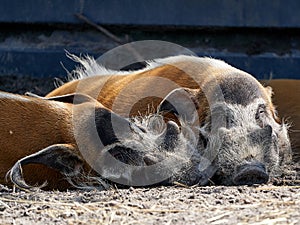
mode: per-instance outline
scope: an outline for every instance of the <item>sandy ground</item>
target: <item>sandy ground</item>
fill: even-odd
[[[28,193],[21,191],[15,191],[0,185],[0,224],[119,224],[300,224],[300,194],[299,177],[299,166],[298,168],[298,178],[292,183],[288,181],[280,186],[269,185],[229,187],[219,186],[197,187],[183,187],[179,185],[168,187],[115,189],[102,191],[82,191],[54,192],[43,191]],[[0,90],[23,94],[27,90],[42,95],[54,88],[53,79],[24,77],[0,76]]]

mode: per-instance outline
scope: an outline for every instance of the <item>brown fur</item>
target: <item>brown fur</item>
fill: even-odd
[[[273,90],[274,94],[273,100],[277,108],[279,115],[286,119],[289,124],[291,125],[289,134],[290,134],[291,143],[294,154],[294,160],[296,161],[300,160],[300,80],[296,80],[278,79],[279,80],[274,80],[262,81],[263,84],[271,86]]]
[[[84,115],[78,118],[72,118],[73,105],[71,101],[60,98],[62,102],[3,93],[0,97],[0,106],[2,114],[0,118],[1,126],[0,133],[1,137],[0,142],[1,149],[0,166],[0,182],[5,183],[4,177],[7,171],[20,159],[54,144],[68,144],[76,154],[80,156],[73,132],[73,124],[79,125],[79,134],[86,134],[85,122],[89,117],[89,113],[94,111],[95,103],[100,109],[111,110],[125,117],[130,116],[143,115],[155,111],[163,99],[174,90],[179,87],[197,89],[197,91],[186,89],[192,97],[199,114],[201,123],[207,116],[208,102],[215,92],[214,87],[221,85],[225,79],[245,79],[258,89],[253,91],[264,99],[269,110],[278,122],[269,89],[265,88],[249,74],[229,66],[225,67],[208,64],[198,64],[187,62],[177,62],[176,65],[164,65],[145,71],[123,75],[94,76],[69,82],[49,93],[46,97],[48,98],[75,93],[87,94],[101,102],[96,104],[94,100],[83,102],[78,111],[78,115]],[[41,165],[33,165],[24,166],[24,176],[31,184],[40,183],[47,180],[49,189],[57,188],[64,189],[70,187],[61,174],[54,170]],[[277,90],[276,82],[271,82],[275,92],[283,98],[275,98],[275,103],[279,103],[288,97]],[[88,150],[91,142],[87,134],[84,141]],[[281,111],[281,105],[278,110],[284,114],[293,112]],[[296,119],[298,110],[294,114]],[[246,100],[241,99],[241,104]]]
[[[131,115],[137,115],[146,113],[149,105],[157,106],[161,102],[162,98],[146,98],[140,101],[139,97],[141,93],[150,90],[155,95],[158,93],[165,96],[171,91],[178,87],[181,87],[188,83],[190,88],[199,88],[199,85],[188,76],[184,72],[177,68],[169,65],[167,65],[160,68],[140,73],[136,73],[126,76],[127,75],[99,76],[89,77],[82,80],[77,80],[69,82],[49,93],[46,97],[58,96],[64,94],[74,93],[78,91],[89,95],[99,100],[105,107],[112,109],[116,98],[122,99],[118,105],[114,112],[118,114],[126,116],[126,113],[129,106],[135,103],[137,104],[131,110]],[[158,78],[164,78],[175,83],[173,83],[168,86],[161,85]],[[133,81],[135,89],[127,88]]]
[[[69,108],[67,104],[56,102],[49,102],[45,100],[10,94],[2,92],[0,99],[0,109],[1,113],[0,120],[1,125],[0,134],[0,148],[1,152],[0,163],[0,183],[6,183],[5,176],[8,171],[16,162],[16,161],[37,151],[56,143],[75,143],[69,135],[70,125],[69,121],[70,117],[69,112]],[[60,187],[66,187],[66,182],[62,178],[59,172],[52,170],[41,165],[28,165],[24,170],[25,179],[29,180],[33,185],[42,181],[49,181],[49,188]],[[55,179],[58,183],[53,182]]]
[[[119,115],[127,117],[147,114],[156,110],[161,101],[173,90],[180,87],[195,89],[199,90],[196,101],[201,122],[206,116],[206,110],[208,110],[208,103],[206,98],[212,92],[211,88],[220,83],[226,78],[231,77],[245,76],[257,84],[275,118],[275,111],[267,89],[263,88],[252,76],[244,72],[233,67],[223,68],[214,67],[208,64],[198,64],[186,62],[180,62],[173,65],[164,65],[145,71],[138,73],[133,73],[126,75],[116,75],[92,76],[79,80],[75,80],[67,83],[49,93],[46,97],[50,97],[72,93],[83,93],[91,96],[99,101],[103,105]],[[147,96],[145,98],[140,96]]]
[[[195,89],[203,88],[212,79],[216,78],[220,81],[229,75],[239,74],[249,76],[244,72],[232,67],[225,68],[204,63],[201,65],[191,62],[182,60],[171,65],[166,64],[146,71],[136,72],[126,75],[113,75],[93,76],[69,82],[51,92],[47,96],[53,96],[70,93],[78,92],[88,94],[95,98],[108,108],[121,115],[126,116],[133,116],[141,114],[143,115],[149,113],[149,108],[154,112],[161,101],[161,98],[154,97],[150,95],[146,98],[141,99],[142,93],[153,93],[154,96],[158,95],[163,97],[176,88],[176,85],[164,85],[157,81],[157,78],[163,78],[176,83],[179,87],[183,87]],[[273,100],[278,109],[279,115],[284,117],[292,125],[290,130],[291,144],[297,160],[300,154],[300,131],[299,87],[300,81],[292,80],[272,80],[270,81],[262,81],[263,85],[268,85],[272,87],[274,93]],[[263,88],[258,85],[264,94],[266,102],[276,121],[281,124],[280,118],[277,117],[271,98],[271,93],[269,88]],[[200,91],[197,101],[199,109],[200,122],[205,118],[208,105]],[[135,85],[130,85],[133,81]],[[116,102],[115,99],[121,99]]]
[[[41,98],[24,96],[0,92],[0,121],[1,125],[0,130],[0,149],[1,153],[0,160],[0,183],[11,185],[11,182],[5,178],[7,173],[13,166],[18,167],[17,162],[37,153],[42,150],[50,147],[51,151],[43,156],[34,159],[36,164],[29,164],[34,161],[28,158],[23,167],[24,181],[29,181],[29,185],[41,185],[46,181],[48,184],[46,189],[58,189],[62,190],[72,187],[61,173],[60,169],[72,169],[71,174],[78,166],[90,171],[90,167],[81,160],[81,154],[78,149],[73,131],[74,124],[76,124],[77,131],[84,134],[87,133],[85,125],[87,120],[92,119],[89,112],[94,112],[95,108],[100,110],[100,113],[110,112],[98,102],[88,96],[80,95],[60,96],[50,100]],[[73,103],[74,96],[79,96],[76,105],[76,110],[81,112],[77,118],[72,118],[72,114],[75,107]],[[86,148],[89,149],[92,142],[87,141]],[[18,182],[20,177],[18,173],[14,173]],[[8,178],[12,179],[12,174],[8,174]],[[49,166],[55,169],[50,169]],[[27,188],[25,184],[24,189]]]

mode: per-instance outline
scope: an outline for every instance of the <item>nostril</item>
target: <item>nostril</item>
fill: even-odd
[[[267,183],[269,179],[269,177],[265,170],[265,167],[261,164],[248,164],[243,166],[236,172],[238,173],[234,176],[233,181],[236,185],[247,185],[258,184]]]

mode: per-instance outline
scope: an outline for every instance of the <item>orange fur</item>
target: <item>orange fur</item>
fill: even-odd
[[[235,73],[239,73],[246,74],[246,73],[232,67],[223,68],[217,66],[204,64],[202,65],[196,65],[190,62],[184,60],[181,62],[177,62],[171,65],[166,64],[146,71],[129,73],[128,75],[105,75],[93,76],[69,82],[49,93],[47,96],[48,97],[71,93],[78,92],[87,94],[95,98],[108,108],[121,115],[126,116],[133,116],[148,113],[149,106],[155,110],[162,99],[153,96],[165,96],[171,91],[175,89],[175,85],[166,86],[160,85],[156,78],[163,78],[176,83],[179,87],[198,88],[202,87],[209,81],[211,77],[219,79],[223,79],[226,74]],[[275,94],[272,99],[278,108],[279,115],[287,118],[292,125],[290,132],[291,142],[295,153],[300,155],[300,108],[299,110],[300,95],[299,91],[300,81],[292,80],[272,80],[270,81],[262,81],[263,84],[271,86]],[[265,89],[266,100],[269,104],[270,109],[273,113],[276,121],[280,123],[280,119],[276,117],[275,108],[272,103],[269,90]],[[153,95],[143,99],[139,99],[139,96],[142,96],[144,92],[153,93]],[[200,108],[207,108],[207,102],[200,102]],[[121,98],[117,103],[114,101]],[[200,118],[203,113],[199,112]],[[130,86],[133,81],[134,85]]]
[[[205,97],[211,93],[210,84],[215,81],[220,82],[228,75],[251,77],[250,75],[232,67],[219,67],[208,64],[198,65],[187,62],[180,62],[175,65],[164,65],[144,71],[130,73],[126,75],[115,75],[93,76],[69,82],[54,90],[46,96],[47,98],[74,93],[88,94],[99,101],[99,107],[105,107],[123,116],[143,115],[156,110],[162,99],[166,97],[171,91],[179,87],[183,87],[200,90],[196,98],[200,120],[205,119],[208,103]],[[1,124],[0,133],[0,149],[1,153],[0,162],[0,183],[6,183],[4,174],[20,159],[34,153],[53,144],[69,144],[77,151],[76,143],[73,132],[73,123],[81,123],[80,118],[72,118],[72,104],[38,98],[28,97],[0,92],[0,107],[1,113],[0,120]],[[263,83],[270,85],[275,93],[274,101],[278,108],[280,115],[288,118],[292,123],[291,134],[292,145],[296,151],[300,151],[300,141],[299,92],[299,81],[279,80],[273,80]],[[66,189],[70,186],[59,172],[42,165],[24,165],[24,176],[31,184],[40,183],[47,180],[49,189]],[[269,90],[260,85],[254,78],[250,78],[257,83],[270,110],[275,114],[275,110],[271,100]],[[89,108],[93,109],[95,103],[90,104],[88,102],[80,107],[83,115]],[[79,151],[75,153],[80,155]]]
[[[37,97],[32,97],[0,92],[0,112],[1,110],[0,121],[1,125],[0,130],[0,183],[11,185],[11,182],[5,179],[7,173],[14,165],[18,160],[36,153],[50,146],[54,146],[58,144],[64,146],[80,158],[82,158],[75,139],[74,129],[74,124],[76,124],[78,132],[84,133],[88,133],[85,126],[86,120],[90,119],[90,112],[94,112],[95,107],[103,109],[109,112],[98,102],[88,96],[80,95],[82,98],[76,106],[76,110],[81,112],[79,118],[73,118],[74,109],[75,105],[68,103],[70,101],[62,102],[58,100],[64,100],[62,95],[54,100],[49,100]],[[40,164],[28,164],[23,167],[24,178],[31,185],[39,184],[40,185],[47,181],[46,189],[59,189],[63,190],[72,186],[67,182],[65,178],[60,172]],[[86,169],[91,169],[85,161],[82,166]],[[67,161],[61,162],[67,166]],[[86,147],[89,148],[89,141]]]
[[[228,74],[235,73],[242,75],[250,76],[249,74],[230,66],[223,68],[214,67],[206,64],[198,65],[181,62],[174,65],[164,65],[148,70],[137,73],[136,72],[126,75],[114,75],[92,76],[79,80],[75,80],[67,83],[49,93],[46,97],[50,97],[72,93],[83,93],[89,95],[98,100],[102,104],[116,113],[125,117],[130,116],[144,115],[152,111],[155,111],[159,104],[166,95],[176,88],[183,87],[194,89],[199,89],[200,96],[198,96],[199,112],[200,120],[206,112],[208,105],[205,95],[209,95],[209,93],[203,93],[201,89],[205,88],[206,92],[210,92],[209,88],[210,82],[219,82],[223,79],[225,79]],[[251,77],[261,88],[262,92],[265,92],[265,99],[272,112],[274,108],[267,92],[255,79]]]
[[[274,80],[262,81],[263,84],[268,85],[273,89],[274,95],[273,99],[274,103],[277,107],[279,115],[286,119],[289,124],[291,125],[289,134],[290,136],[292,148],[295,154],[295,159],[300,159],[300,80],[277,79],[279,80]]]
[[[0,183],[6,183],[5,176],[8,171],[18,160],[35,152],[56,143],[74,143],[69,131],[71,125],[69,122],[70,117],[69,112],[69,107],[63,103],[22,96],[0,92],[0,109],[1,113],[0,120],[1,125],[0,134],[0,148],[1,152],[0,163]],[[66,182],[62,180],[62,176],[58,172],[40,165],[29,165],[24,167],[24,175],[33,185],[48,180],[49,182],[49,188],[60,187],[66,187]],[[55,179],[58,183],[53,182]]]

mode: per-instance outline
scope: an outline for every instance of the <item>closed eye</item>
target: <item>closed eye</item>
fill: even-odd
[[[266,106],[264,104],[260,104],[258,107],[255,117],[256,119],[260,119],[262,115],[265,115],[266,111]]]
[[[258,113],[261,114],[265,113],[265,109],[261,108],[262,109],[259,109]]]
[[[236,125],[236,121],[234,119],[233,115],[232,115],[228,113],[226,116],[226,121],[227,125],[226,123],[227,126],[226,126],[228,129],[235,126]]]
[[[255,117],[255,118],[257,122],[260,127],[264,127],[265,126],[267,113],[266,106],[265,104],[260,104],[260,106],[259,104],[256,112]]]

